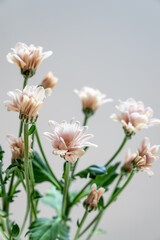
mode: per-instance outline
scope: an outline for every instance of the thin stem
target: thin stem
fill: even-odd
[[[79,238],[79,234],[82,227],[88,215],[88,211],[86,210],[80,223],[74,238],[74,240],[77,240]]]
[[[22,174],[18,168],[17,169],[17,173],[18,171],[19,178],[25,190],[26,190],[26,188],[23,178]]]
[[[67,199],[68,192],[69,180],[70,166],[70,162],[66,162],[66,168],[65,177],[65,181],[63,191],[63,195],[62,210],[62,218],[65,219],[66,215]]]
[[[12,175],[11,179],[8,193],[8,197],[10,197],[12,191],[13,183],[14,183],[15,171],[12,173]]]
[[[3,223],[4,231],[6,231],[9,236],[9,231],[10,231],[9,227],[8,214],[7,208],[8,210],[8,197],[7,195],[5,186],[2,174],[2,164],[0,167],[0,178],[2,193],[2,207],[3,211],[7,213],[7,219],[6,217],[3,221],[2,219]]]
[[[77,166],[79,161],[79,159],[77,159],[77,160],[74,164],[72,170],[71,178],[72,177],[73,177]],[[89,117],[88,115],[85,115],[84,122],[83,121],[83,126],[86,126],[88,121]]]
[[[7,237],[1,227],[0,230],[0,234],[3,238],[5,240],[9,240],[8,237]]]
[[[133,177],[134,175],[134,171],[132,171],[129,176],[127,180],[120,189],[115,192],[116,189],[114,190],[112,195],[108,202],[107,203],[104,207],[105,210],[117,197],[125,188],[129,183]]]
[[[20,122],[19,136],[20,137],[21,137],[23,129],[23,121]],[[23,90],[25,88],[28,82],[28,78],[24,78],[23,86]]]
[[[23,89],[25,88],[28,82],[28,78],[26,78],[28,77],[24,78]]]
[[[33,221],[37,219],[36,208],[35,210],[34,199],[34,175],[33,170],[32,163],[33,162],[29,161],[29,170],[31,185],[31,199],[32,207],[32,211],[34,216]],[[32,217],[32,214],[31,215]]]
[[[12,196],[16,190],[16,189],[20,183],[21,181],[19,178],[13,186],[11,193]]]
[[[86,126],[88,121],[89,117],[88,115],[85,115],[84,122],[83,121],[83,126]]]
[[[75,204],[79,199],[86,188],[91,184],[93,180],[90,180],[81,190],[75,197],[72,202],[71,205],[71,206]]]
[[[120,146],[116,152],[111,158],[105,165],[105,167],[108,167],[111,163],[117,156],[120,152],[126,143],[128,139],[128,137],[126,134]]]
[[[92,225],[98,221],[99,224],[99,222],[105,209],[109,208],[108,207],[118,196],[125,188],[129,183],[133,177],[134,175],[134,171],[131,172],[131,173],[124,184],[120,189],[118,189],[120,190],[115,192],[117,185],[117,183],[110,198],[106,205],[104,206],[103,210],[100,211],[97,215],[85,229],[81,232],[79,236],[82,236]],[[119,186],[120,181],[119,183],[119,180],[121,179],[118,179],[118,182],[117,182]],[[98,224],[96,224],[96,228],[98,225]]]
[[[87,226],[79,235],[80,238],[92,225],[93,225],[98,219],[101,213],[101,211],[91,222],[91,223],[87,225]]]
[[[26,211],[22,227],[20,232],[20,236],[21,235],[23,231],[29,214],[30,208],[30,191],[29,186],[30,188],[29,181],[29,174],[28,169],[29,171],[28,156],[28,143],[29,145],[28,140],[28,123],[24,123],[24,173],[26,184],[26,188],[27,200],[27,204]]]
[[[90,233],[86,239],[86,240],[90,240],[94,233],[99,223],[103,213],[102,211],[101,214],[100,213],[97,219],[97,221],[94,226]]]
[[[56,183],[56,187],[60,190],[62,190],[62,186],[61,185],[54,174],[51,168],[50,167],[50,166],[43,150],[40,139],[38,134],[37,127],[35,129],[35,133],[38,145],[44,160],[47,166],[47,167]]]

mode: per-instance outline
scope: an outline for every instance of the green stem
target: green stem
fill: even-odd
[[[72,170],[71,178],[72,177],[73,177],[77,166],[79,161],[79,159],[77,159],[77,160],[74,164]],[[89,117],[88,115],[85,115],[84,122],[83,121],[83,126],[86,126],[88,121]]]
[[[20,122],[19,136],[20,137],[21,137],[23,129],[23,121]],[[23,89],[25,88],[28,82],[28,78],[24,78]]]
[[[19,178],[13,186],[11,193],[12,196],[16,190],[16,189],[20,183],[21,181]]]
[[[89,117],[88,115],[85,115],[84,122],[83,121],[83,126],[86,126],[88,121]]]
[[[74,205],[78,200],[79,202],[79,199],[86,188],[90,185],[91,185],[93,180],[90,180],[81,190],[75,197],[72,202],[71,205],[71,206]]]
[[[26,78],[28,77],[24,78],[23,89],[25,88],[28,82],[28,78]]]
[[[11,195],[13,184],[14,183],[15,171],[12,173],[12,175],[11,179],[8,193],[8,197],[12,196]]]
[[[33,213],[33,217],[34,215],[33,221],[37,219],[36,208],[35,210],[34,199],[34,184],[35,186],[34,182],[35,183],[34,179],[34,175],[33,170],[32,163],[33,162],[29,161],[29,170],[31,185],[31,202],[32,206],[31,217],[32,215],[32,211]]]
[[[111,196],[109,200],[105,206],[104,205],[103,211],[102,209],[99,213],[91,222],[80,234],[79,236],[82,236],[92,225],[98,221],[99,224],[99,222],[105,209],[107,209],[109,205],[113,202],[124,189],[129,183],[133,177],[134,176],[134,172],[133,170],[124,184],[119,190],[115,192],[116,189],[119,184],[120,182],[119,183],[120,178],[117,183],[118,183],[118,185],[116,183],[116,187],[115,187]],[[96,228],[98,225],[98,224],[96,224]],[[120,177],[122,180],[121,176]]]
[[[18,168],[17,169],[17,173],[18,171],[19,178],[22,184],[24,189],[26,190],[26,186],[25,185],[22,174]]]
[[[51,169],[46,157],[42,147],[40,139],[38,134],[37,127],[35,129],[35,133],[38,145],[44,160],[47,166],[47,167],[51,174],[54,180],[55,180],[56,186],[59,190],[62,190],[62,186],[61,185],[54,174],[52,170],[53,169]]]
[[[107,203],[104,207],[105,210],[117,197],[125,188],[129,183],[130,182],[134,175],[134,171],[132,171],[129,176],[127,180],[120,189],[115,192],[116,189],[114,190],[112,195],[111,196],[111,197]]]
[[[99,223],[103,213],[102,211],[101,214],[98,215],[97,221],[94,226],[92,230],[86,239],[86,240],[90,240],[94,233]]]
[[[128,137],[126,134],[120,146],[116,152],[111,158],[105,165],[105,167],[108,167],[111,163],[117,156],[120,152],[126,143],[128,139]]]
[[[77,240],[79,238],[79,234],[82,227],[88,215],[88,211],[86,210],[80,223],[74,238],[74,240]]]
[[[24,173],[26,184],[26,188],[27,200],[27,204],[26,211],[22,227],[20,232],[20,236],[21,235],[23,231],[29,214],[30,208],[30,190],[29,186],[30,188],[29,181],[29,164],[28,159],[29,155],[28,148],[28,123],[24,123]]]
[[[70,162],[66,162],[66,168],[65,177],[65,181],[63,191],[63,195],[62,210],[62,217],[65,221],[66,215],[67,199],[68,192],[69,180],[70,166]]]
[[[9,240],[8,237],[7,237],[1,227],[0,230],[0,234],[3,238],[5,240]]]

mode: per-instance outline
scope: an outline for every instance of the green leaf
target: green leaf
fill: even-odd
[[[116,179],[119,174],[117,173],[116,172],[117,169],[120,163],[117,163],[108,168],[106,173],[102,175],[96,176],[94,183],[96,183],[98,188],[100,187],[104,187],[107,191],[108,186]]]
[[[6,152],[3,151],[1,145],[0,147],[0,160],[1,162],[3,158],[3,154]]]
[[[50,206],[54,208],[56,212],[59,217],[61,216],[62,202],[62,196],[61,192],[54,187],[53,185],[42,199],[42,202],[45,204]]]
[[[75,175],[75,176],[79,176],[81,178],[85,178],[89,177],[93,179],[98,175],[102,175],[106,173],[106,168],[105,166],[97,165],[92,165],[90,166],[84,170],[83,170]]]
[[[104,201],[103,196],[102,196],[99,201],[98,204],[98,209],[101,210],[103,209],[104,205]]]
[[[52,219],[42,218],[40,218],[33,222],[29,228],[29,232],[26,234],[29,234],[29,240],[57,240],[55,239],[62,240],[69,240],[69,227],[65,225],[63,225],[60,218],[56,217]]]
[[[36,128],[34,124],[30,127],[30,128],[28,132],[28,136],[29,135],[33,134]]]
[[[98,229],[94,231],[93,234],[93,235],[102,234],[106,234],[106,231],[102,229]]]
[[[8,216],[6,212],[0,209],[0,216],[3,217],[7,217]]]
[[[32,157],[31,161],[32,159],[33,169],[34,173],[35,183],[41,183],[47,181],[52,183],[53,180],[49,171],[39,154],[34,150],[32,152]]]
[[[88,196],[89,192],[90,194],[91,189],[89,188],[84,191],[83,192],[79,197],[80,198],[76,198],[78,199],[74,202],[74,204],[78,203],[81,199],[87,196]],[[78,191],[74,191],[70,193],[70,201],[72,202],[76,196],[77,196],[79,192]]]
[[[11,231],[11,236],[13,237],[17,237],[18,235],[20,230],[18,225],[16,224],[14,224]]]

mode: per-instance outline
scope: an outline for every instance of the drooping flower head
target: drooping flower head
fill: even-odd
[[[43,87],[31,86],[26,86],[22,91],[18,89],[17,90],[8,92],[8,96],[12,99],[10,100],[6,100],[4,103],[7,108],[8,111],[12,111],[19,112],[20,114],[20,118],[21,118],[25,121],[33,122],[37,119],[38,115],[38,112],[42,105],[45,98],[45,91]]]
[[[104,187],[103,189],[102,187],[97,190],[97,185],[95,184],[93,184],[91,188],[91,191],[87,198],[84,202],[83,204],[86,209],[89,210],[94,210],[92,209],[96,210],[97,208],[97,207],[99,200],[104,193],[105,191]]]
[[[139,147],[137,153],[131,154],[133,155],[128,154],[128,155],[126,158],[126,160],[124,166],[130,168],[130,172],[133,168],[134,167],[136,167],[138,170],[147,172],[149,176],[152,176],[153,174],[152,170],[150,169],[152,166],[151,164],[157,160],[158,160],[159,157],[157,155],[160,145],[155,145],[151,147],[151,146],[150,142],[148,138],[144,138]]]
[[[15,47],[16,48],[12,48],[12,52],[7,54],[7,60],[11,63],[13,63],[17,65],[21,70],[22,74],[26,77],[32,77],[39,66],[44,59],[52,55],[52,51],[44,52],[42,47],[36,47],[33,45],[27,46],[26,44],[19,42],[18,42]]]
[[[46,95],[50,95],[52,91],[56,85],[58,81],[58,78],[54,77],[56,76],[53,76],[52,72],[48,72],[48,73],[45,77],[40,85],[41,86],[45,89]]]
[[[53,153],[54,155],[58,155],[65,158],[65,160],[74,163],[76,162],[78,158],[84,154],[84,147],[91,146],[96,146],[96,145],[86,141],[94,136],[91,134],[84,134],[87,129],[87,126],[81,127],[80,128],[80,124],[77,120],[75,123],[72,119],[69,124],[65,121],[64,121],[60,124],[54,121],[50,120],[49,122],[50,130],[51,128],[51,133],[47,132],[44,133],[44,135],[47,139],[51,141],[53,149]]]
[[[16,159],[21,160],[24,158],[24,139],[25,138],[21,137],[18,138],[12,135],[7,135],[7,140],[9,144],[12,154],[12,161],[15,161]],[[31,141],[32,143],[30,136],[29,138],[29,154],[31,151]]]
[[[123,101],[119,100],[119,106],[116,106],[120,113],[118,114],[120,115],[112,114],[110,118],[115,121],[119,121],[123,126],[124,130],[129,133],[136,133],[136,131],[156,125],[160,124],[160,120],[152,118],[153,114],[153,110],[149,107],[145,108],[143,102],[139,101],[137,103],[134,99],[130,98],[126,100],[128,101],[122,102]]]
[[[83,87],[80,91],[76,90],[73,91],[79,96],[82,103],[83,109],[85,111],[96,111],[99,107],[105,103],[113,101],[112,99],[106,99],[106,95],[102,94],[98,89],[94,89],[89,87]]]

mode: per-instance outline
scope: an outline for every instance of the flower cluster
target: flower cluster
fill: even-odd
[[[159,157],[157,155],[160,145],[155,145],[151,147],[151,146],[150,142],[148,138],[144,138],[139,147],[137,153],[130,154],[130,152],[127,153],[125,162],[124,167],[125,170],[129,172],[132,171],[133,167],[136,167],[138,170],[147,172],[149,176],[152,176],[153,174],[152,170],[149,168],[153,167],[150,165],[157,160],[158,160]]]
[[[83,87],[80,91],[74,90],[81,100],[84,117],[84,122],[82,127],[79,121],[74,121],[73,118],[70,122],[64,121],[60,123],[50,120],[48,123],[50,128],[50,132],[44,132],[44,136],[51,142],[53,155],[59,156],[65,161],[63,175],[62,179],[58,179],[48,161],[39,136],[37,127],[35,123],[46,96],[51,94],[58,81],[50,71],[38,86],[33,86],[27,85],[28,78],[33,76],[43,60],[52,54],[52,52],[43,52],[41,47],[36,47],[33,45],[28,46],[22,43],[17,43],[15,49],[7,55],[8,61],[15,64],[19,67],[24,78],[24,85],[23,90],[18,90],[7,92],[10,99],[3,102],[9,111],[19,112],[20,123],[19,138],[12,135],[7,135],[7,139],[12,153],[12,162],[5,172],[3,169],[3,156],[4,152],[0,145],[0,174],[2,175],[0,179],[1,186],[0,190],[1,194],[3,211],[6,217],[6,225],[1,216],[0,219],[2,226],[0,233],[5,239],[10,239],[13,232],[16,228],[18,238],[21,239],[21,234],[30,216],[29,239],[33,239],[37,240],[42,236],[50,236],[54,239],[68,239],[69,233],[68,221],[71,208],[76,204],[81,201],[84,196],[88,197],[82,202],[85,209],[84,214],[80,222],[77,221],[78,228],[73,240],[77,240],[93,225],[93,230],[86,239],[90,239],[96,229],[101,217],[110,204],[115,201],[137,172],[142,171],[148,172],[149,177],[153,175],[151,168],[153,163],[158,159],[158,152],[160,145],[151,146],[150,142],[148,138],[144,138],[136,152],[132,154],[128,151],[123,165],[120,172],[118,170],[119,164],[111,165],[124,146],[128,139],[139,130],[160,124],[160,119],[153,119],[153,110],[149,107],[145,108],[143,103],[130,98],[123,102],[119,100],[119,106],[115,106],[119,110],[119,114],[112,114],[111,119],[121,123],[125,132],[124,139],[117,150],[105,165],[100,165],[97,158],[98,163],[90,166],[80,171],[76,171],[80,159],[89,147],[98,147],[89,141],[95,135],[85,133],[88,129],[87,122],[89,117],[93,115],[99,107],[105,103],[113,101],[107,97],[98,90],[88,87]],[[36,184],[48,181],[54,185],[48,198],[52,198],[53,207],[57,205],[57,198],[60,202],[61,209],[56,210],[57,215],[51,219],[43,218],[38,218],[37,199],[41,194],[34,189]],[[23,186],[26,194],[27,207],[23,223],[21,228],[10,219],[10,203],[17,191],[17,187],[21,182]],[[88,181],[80,191],[71,195],[70,186],[78,177],[87,179]],[[87,217],[89,212],[97,209],[98,206],[99,211],[89,225],[83,231],[81,228]],[[119,177],[112,192],[107,201],[101,197],[119,175]],[[58,226],[56,232],[51,228],[48,229],[48,235],[46,235],[45,228],[43,228],[47,223],[50,226]],[[35,140],[36,141],[42,156],[35,150]],[[10,179],[10,184],[7,183]],[[91,191],[88,194],[90,187]]]

